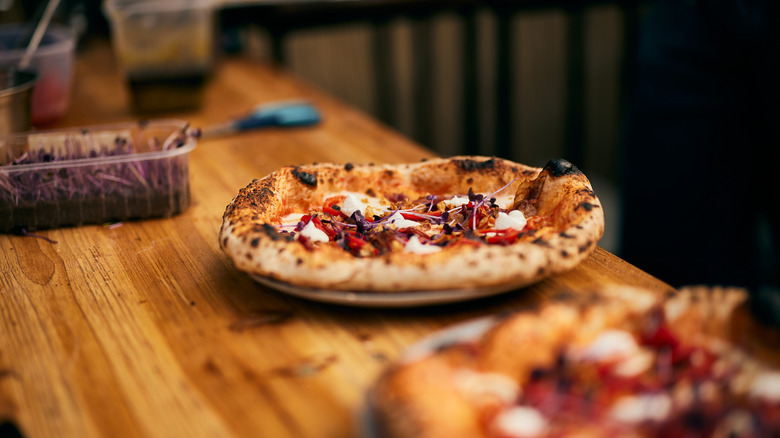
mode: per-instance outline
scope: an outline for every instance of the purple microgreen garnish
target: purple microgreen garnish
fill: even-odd
[[[55,244],[58,242],[45,236],[33,233],[28,232],[27,228],[22,227],[15,230],[14,229],[15,234],[17,234],[24,237],[28,237],[37,238],[46,241],[51,244]]]
[[[356,210],[352,215],[350,219],[354,221],[358,232],[362,234],[366,233],[366,231],[370,230],[374,225],[365,218],[363,214],[360,210]]]
[[[435,204],[436,198],[436,196],[434,195],[428,195],[426,198],[429,202],[428,210],[426,211],[432,211]]]
[[[471,186],[468,191],[468,198],[472,203],[476,203],[480,202],[484,199],[484,195],[480,194],[475,194],[472,189]]]

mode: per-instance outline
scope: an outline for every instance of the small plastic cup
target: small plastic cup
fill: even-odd
[[[73,63],[76,43],[74,34],[64,27],[51,25],[44,35],[39,46],[33,56],[28,69],[36,72],[38,76],[32,95],[32,124],[36,126],[44,126],[57,120],[64,115],[68,108],[73,76]],[[18,67],[27,47],[18,47],[18,42],[28,28],[17,24],[0,27],[0,67]]]
[[[37,76],[34,72],[18,70],[14,67],[0,67],[0,136],[11,133],[25,131],[31,128],[31,99],[33,89]]]
[[[214,57],[214,0],[106,0],[102,7],[109,20],[114,51],[127,79],[134,111],[141,113],[182,110],[197,108],[201,104],[203,89],[211,70]]]

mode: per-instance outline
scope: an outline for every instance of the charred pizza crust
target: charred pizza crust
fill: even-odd
[[[337,290],[379,291],[385,292],[398,291],[476,288],[498,285],[524,286],[552,274],[573,268],[594,250],[604,231],[604,218],[601,205],[585,175],[565,160],[552,160],[542,170],[498,158],[464,156],[406,164],[319,164],[285,167],[244,187],[226,208],[219,236],[220,246],[240,270],[299,286]],[[489,193],[511,182],[510,190],[519,194],[514,207],[529,215],[548,215],[554,222],[533,239],[506,246],[489,245],[449,247],[435,254],[413,254],[393,252],[374,257],[356,257],[334,246],[320,245],[312,249],[281,233],[273,226],[284,216],[294,212],[303,213],[321,204],[331,194],[346,191],[360,192],[376,196],[386,196],[401,193],[409,197],[467,193],[470,189],[478,193]]]
[[[446,344],[427,349],[425,353],[413,349],[380,376],[370,395],[371,419],[376,435],[387,438],[454,437],[488,438],[514,436],[491,429],[498,412],[516,403],[526,384],[543,370],[561,368],[562,357],[573,352],[590,350],[598,337],[608,331],[642,332],[649,321],[665,321],[659,337],[673,347],[659,347],[658,355],[665,354],[677,364],[677,351],[687,352],[694,373],[708,367],[716,377],[699,376],[658,387],[647,384],[652,394],[660,394],[671,401],[669,424],[648,428],[646,420],[608,430],[593,412],[593,417],[584,416],[574,429],[551,431],[551,436],[676,436],[680,422],[691,421],[690,427],[703,427],[687,436],[774,436],[780,429],[780,361],[758,353],[777,347],[764,341],[760,351],[755,348],[762,340],[753,338],[750,345],[743,345],[746,330],[745,315],[740,313],[747,298],[746,290],[731,288],[691,287],[679,291],[671,290],[664,296],[648,291],[625,287],[608,289],[591,295],[560,295],[537,307],[496,318],[485,331],[458,339],[448,338]],[[599,400],[597,389],[582,386],[570,392],[592,400]],[[703,410],[676,416],[674,410],[697,402]],[[658,415],[659,407],[645,408],[636,415]],[[734,405],[723,407],[728,392]],[[641,356],[631,357],[634,368]],[[549,436],[544,433],[530,433],[526,436]],[[621,396],[635,395],[626,388]]]

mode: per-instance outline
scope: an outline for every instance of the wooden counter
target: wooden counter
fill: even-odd
[[[286,130],[272,129],[201,141],[189,159],[193,203],[186,212],[173,218],[126,223],[119,227],[89,226],[38,232],[57,243],[31,237],[0,235],[0,422],[4,431],[18,429],[23,436],[32,437],[330,437],[357,437],[356,417],[366,390],[380,371],[405,346],[446,325],[493,312],[525,305],[561,289],[585,293],[606,284],[622,283],[662,290],[670,287],[601,249],[575,270],[521,290],[469,303],[411,309],[361,309],[309,302],[266,289],[235,268],[218,247],[217,234],[225,206],[243,185],[282,166],[313,162],[412,162],[434,155],[359,112],[279,70],[244,59],[222,59],[209,85],[202,111],[174,115],[202,127],[245,112],[258,103],[291,98],[310,98],[323,112],[324,122],[318,127]],[[89,46],[79,55],[71,110],[58,127],[133,120],[124,86],[107,45]]]

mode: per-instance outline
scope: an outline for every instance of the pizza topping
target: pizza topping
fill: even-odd
[[[637,353],[630,356],[615,364],[612,370],[613,374],[620,377],[628,378],[637,376],[650,370],[654,364],[656,359],[655,353],[647,349],[640,349]]]
[[[404,252],[410,253],[421,254],[429,254],[438,252],[442,250],[442,248],[438,246],[434,245],[425,245],[421,243],[419,237],[416,235],[412,235],[409,239],[404,247]]]
[[[341,206],[340,210],[346,217],[350,217],[356,211],[360,211],[365,217],[371,214],[366,212],[370,210],[386,211],[386,207],[382,205],[378,198],[358,195],[348,192],[345,197]]]
[[[452,207],[457,207],[468,204],[470,201],[468,197],[464,197],[454,196],[445,202],[451,206]]]
[[[584,360],[601,361],[618,359],[628,357],[638,352],[639,347],[633,335],[624,330],[608,329],[599,334],[597,338],[580,353],[580,359]]]
[[[548,426],[548,420],[537,410],[533,408],[525,406],[516,406],[500,413],[494,420],[492,425],[495,433],[499,436],[505,437],[528,438],[542,436],[545,432]]]
[[[330,240],[328,235],[326,233],[315,226],[315,222],[313,220],[309,220],[307,224],[301,229],[299,236],[305,237],[308,241],[313,242],[327,242]]]
[[[513,380],[503,374],[491,372],[478,372],[467,368],[463,368],[454,373],[455,384],[459,391],[471,399],[479,399],[489,397],[498,399],[502,404],[510,404],[514,403],[518,396],[520,389],[518,384]]]
[[[399,229],[414,227],[420,226],[420,223],[413,220],[409,220],[405,218],[403,214],[397,211],[390,216],[385,220],[388,225],[393,225],[394,228]]]
[[[445,247],[457,244],[479,245],[483,244],[510,245],[536,228],[548,226],[544,219],[534,217],[527,219],[519,210],[507,210],[496,204],[500,198],[503,205],[511,205],[511,199],[496,196],[513,183],[513,181],[487,196],[475,193],[470,188],[466,196],[457,195],[453,196],[430,195],[414,200],[395,194],[386,195],[384,200],[375,197],[373,193],[363,194],[352,192],[337,193],[324,200],[322,208],[314,209],[305,214],[293,213],[283,217],[277,227],[283,234],[298,220],[296,228],[299,239],[307,249],[315,249],[314,243],[332,242],[355,256],[379,255],[401,248],[407,253],[428,254],[438,252]],[[314,222],[313,226],[308,225],[309,218]]]
[[[500,230],[512,229],[521,231],[525,228],[527,221],[523,213],[518,210],[513,210],[508,213],[499,212],[495,222],[495,229]]]
[[[670,416],[673,404],[671,399],[666,393],[650,393],[644,394],[623,396],[616,401],[609,412],[610,417],[618,422],[634,424],[640,423],[648,421],[655,422],[659,422],[666,419]]]
[[[780,402],[780,371],[776,371],[772,372],[766,372],[759,375],[753,380],[750,391],[751,397],[762,400],[776,402]]]

